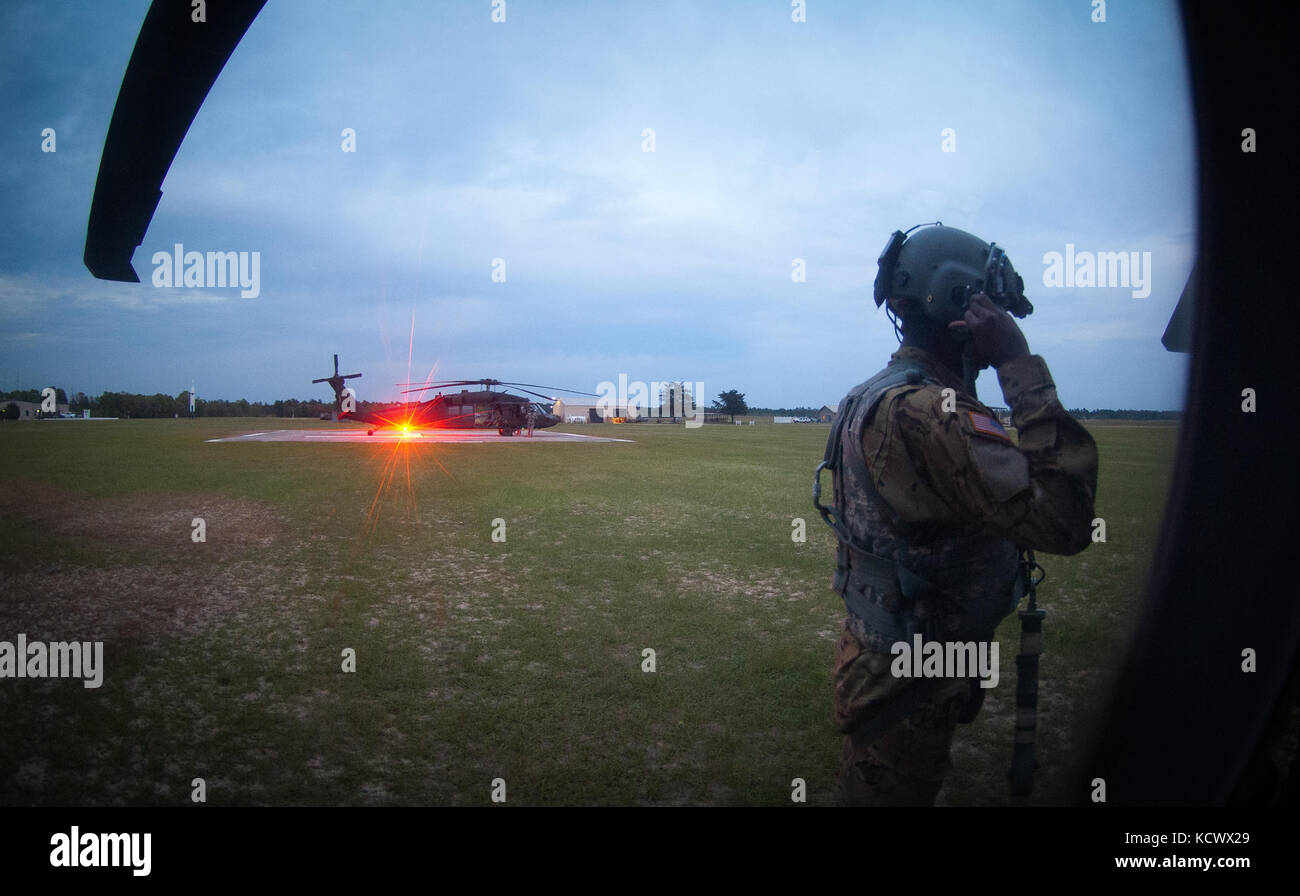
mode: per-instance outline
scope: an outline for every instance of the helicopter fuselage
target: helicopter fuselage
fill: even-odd
[[[462,390],[417,402],[400,402],[369,410],[340,411],[338,419],[366,423],[376,428],[413,430],[433,428],[457,429],[468,428],[497,429],[501,435],[512,435],[527,428],[530,407],[533,411],[534,429],[553,427],[561,422],[559,417],[541,403],[502,391],[481,390],[475,391]]]

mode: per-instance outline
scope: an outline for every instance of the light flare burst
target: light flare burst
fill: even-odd
[[[419,403],[407,401],[401,418],[392,420],[384,419],[385,424],[401,434],[399,439],[387,444],[389,449],[380,448],[381,456],[375,494],[366,513],[365,533],[368,540],[377,530],[385,504],[391,502],[404,511],[408,519],[412,517],[418,522],[418,503],[411,476],[412,453],[423,450],[419,423],[412,418]],[[408,349],[408,382],[413,353],[414,315],[413,311]],[[444,465],[432,454],[434,445],[428,445],[429,457],[451,480],[455,479]],[[437,367],[436,361],[425,380],[426,388],[434,379]]]

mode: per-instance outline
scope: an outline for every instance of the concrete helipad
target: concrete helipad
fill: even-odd
[[[367,430],[358,428],[338,429],[298,429],[263,431],[207,441],[212,442],[306,442],[329,443],[386,443],[399,442],[422,443],[461,443],[530,444],[569,442],[631,442],[632,440],[611,438],[545,430],[536,430],[532,438],[525,436],[499,436],[495,430],[483,429],[445,429],[415,431],[404,433],[393,430],[376,430],[374,435],[367,435]]]

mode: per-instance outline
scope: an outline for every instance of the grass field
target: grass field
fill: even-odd
[[[0,424],[0,640],[103,640],[105,677],[99,690],[68,680],[0,679],[0,802],[7,804],[190,804],[193,778],[203,778],[209,804],[489,804],[493,778],[505,779],[508,804],[791,804],[791,779],[804,778],[810,804],[830,804],[841,740],[830,724],[830,669],[844,609],[830,587],[835,542],[810,505],[810,487],[827,426],[574,426],[569,430],[635,439],[634,444],[381,445],[288,443],[206,443],[206,439],[315,422],[224,419]],[[1000,628],[1001,678],[975,724],[959,728],[943,805],[1067,802],[1067,769],[1081,749],[1135,619],[1152,557],[1176,442],[1173,424],[1092,424],[1102,459],[1097,513],[1107,521],[1107,540],[1070,559],[1039,555],[1049,574],[1039,599],[1048,610],[1041,686],[1038,787],[1027,801],[1007,793],[1018,630],[1014,617]],[[807,543],[791,540],[793,518],[806,520]],[[193,518],[206,522],[206,542],[191,540]],[[342,671],[344,648],[355,650],[356,672]],[[655,650],[655,672],[642,672],[644,649]],[[494,518],[505,523],[505,542],[492,541]]]

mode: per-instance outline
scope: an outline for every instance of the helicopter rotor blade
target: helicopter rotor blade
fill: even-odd
[[[431,388],[466,385],[499,385],[500,381],[489,379],[475,380],[441,381],[428,383],[420,382],[415,382],[397,383],[396,386],[427,386]]]
[[[526,389],[521,388],[518,390],[544,399],[550,402],[553,402],[559,400],[555,397],[546,395]]]
[[[537,384],[504,382],[500,385],[523,387],[530,387],[538,389],[546,389],[552,391],[559,391],[595,397],[600,397],[593,393],[559,387],[554,387]]]
[[[408,389],[407,392],[417,392],[437,389],[471,385],[516,387],[529,394],[552,401],[558,400],[555,396],[532,391],[530,389],[543,389],[553,392],[564,392],[572,394],[594,397],[600,397],[594,393],[558,387],[552,387],[538,384],[509,382],[488,378],[476,380],[465,380],[445,381],[426,383],[397,383],[397,387],[410,386],[418,386],[419,388]]]
[[[357,373],[340,376],[339,371],[339,367],[338,354],[333,354],[334,373],[332,377],[321,378],[312,380],[313,384],[324,383],[339,379],[343,380],[362,377],[362,373]]]

